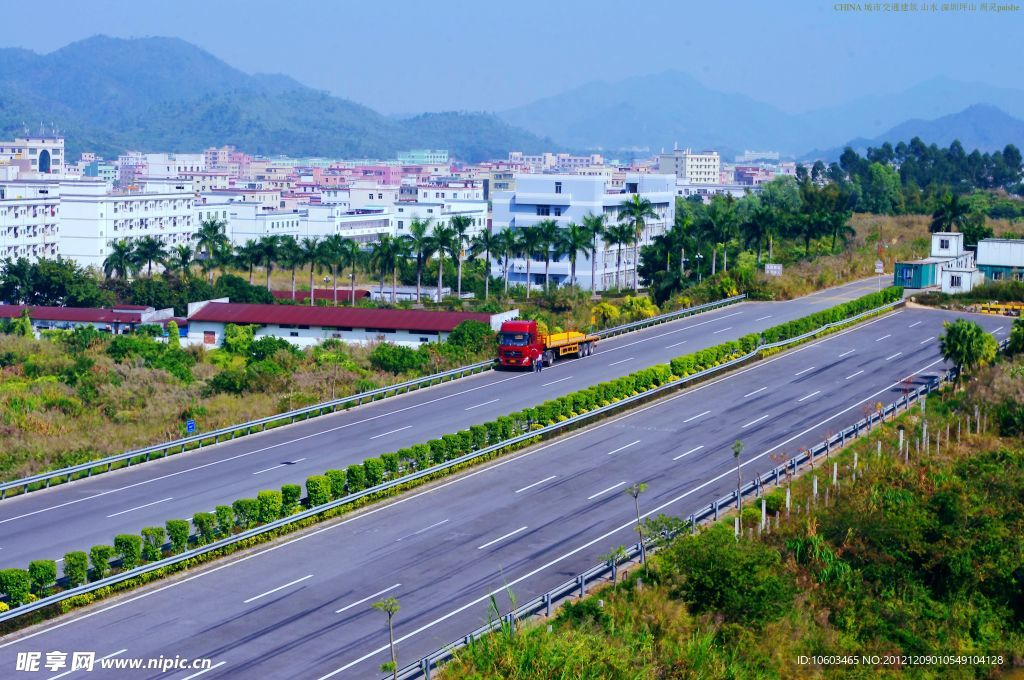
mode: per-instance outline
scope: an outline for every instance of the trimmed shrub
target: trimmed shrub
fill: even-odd
[[[383,482],[384,464],[381,459],[372,457],[365,460],[363,463],[367,487],[375,486]]]
[[[400,456],[398,452],[393,453],[385,453],[380,455],[380,459],[384,465],[384,469],[392,479],[398,476],[400,471]]]
[[[457,435],[450,434],[446,434],[441,437],[444,448],[444,460],[450,460],[459,456],[462,454],[461,441]]]
[[[114,549],[121,559],[121,565],[124,570],[129,570],[134,568],[139,565],[142,554],[142,540],[141,536],[133,534],[121,534],[114,537]]]
[[[92,568],[92,573],[91,580],[94,581],[100,580],[108,575],[111,570],[110,561],[116,553],[112,546],[104,545],[97,545],[90,549],[89,557]]]
[[[299,505],[301,497],[301,487],[296,484],[284,484],[281,489],[282,495],[282,516],[289,516],[295,512]]]
[[[257,493],[257,501],[259,506],[258,513],[258,521],[261,523],[268,523],[277,520],[282,516],[283,500],[283,495],[281,491],[277,490],[264,490]]]
[[[142,546],[141,557],[147,561],[154,561],[159,560],[162,556],[162,550],[165,539],[165,529],[162,527],[147,527],[142,529],[141,533],[142,539]]]
[[[329,479],[331,495],[332,499],[336,500],[345,496],[347,492],[346,490],[347,476],[345,470],[334,470],[326,470],[325,476]]]
[[[213,513],[205,512],[198,512],[193,517],[192,522],[196,529],[197,535],[197,545],[204,545],[212,542],[216,540],[217,532],[217,518]]]
[[[476,450],[483,448],[487,445],[488,436],[487,429],[481,425],[474,425],[470,427],[470,432],[473,448]]]
[[[307,498],[309,507],[315,507],[330,502],[331,498],[331,489],[329,479],[323,475],[315,475],[307,478],[306,482]]]
[[[166,527],[167,535],[169,539],[172,553],[176,554],[187,550],[191,528],[188,520],[178,519],[171,519],[166,522]]]
[[[440,439],[432,439],[427,444],[430,450],[431,464],[437,465],[446,461],[446,443]]]
[[[31,594],[31,588],[32,582],[29,572],[22,569],[10,568],[0,570],[0,591],[6,594],[11,604],[17,606],[27,602]]]
[[[57,574],[56,563],[54,560],[42,559],[30,561],[28,571],[31,580],[32,592],[38,596],[42,596],[50,586],[56,582]]]
[[[431,460],[431,452],[430,447],[426,444],[416,444],[411,448],[413,459],[417,469],[420,470],[424,469],[430,466]]]
[[[244,530],[253,527],[258,520],[259,512],[259,506],[258,501],[254,498],[244,498],[233,501],[232,508],[235,520],[235,524]]]
[[[346,471],[347,475],[347,487],[349,493],[355,493],[361,491],[366,488],[365,470],[362,465],[354,464],[348,467]]]
[[[68,588],[73,588],[86,582],[88,578],[88,555],[82,551],[74,551],[65,554],[63,561],[63,572]]]
[[[222,505],[215,507],[215,514],[218,530],[221,537],[228,537],[232,535],[235,523],[235,517],[234,510],[231,506]]]

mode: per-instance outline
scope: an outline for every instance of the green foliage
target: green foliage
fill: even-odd
[[[372,365],[380,370],[396,374],[406,373],[420,369],[424,365],[426,356],[408,347],[387,343],[380,343],[371,352],[369,358]]]
[[[32,585],[32,592],[39,597],[45,595],[50,586],[55,584],[57,576],[56,561],[47,559],[30,561],[28,571]]]
[[[165,542],[166,534],[164,527],[146,527],[141,530],[142,541],[142,550],[141,555],[144,560],[152,562],[161,559],[163,546]]]
[[[179,519],[172,519],[166,521],[166,528],[171,547],[171,553],[176,554],[181,553],[187,549],[191,530],[190,524],[187,520]]]
[[[9,568],[0,570],[0,592],[6,594],[11,605],[16,606],[20,605],[29,601],[31,594],[32,580],[28,571],[23,569]]]
[[[82,551],[72,551],[74,552],[65,553],[63,561],[63,575],[66,580],[66,584],[68,588],[73,588],[84,583],[88,580],[88,555]]]
[[[310,507],[316,507],[330,502],[331,498],[331,486],[330,481],[324,474],[307,477],[306,486],[308,503]]]
[[[206,512],[198,512],[193,517],[192,522],[196,529],[198,545],[204,545],[212,542],[217,539],[217,518],[214,513]]]
[[[251,352],[256,326],[249,324],[236,324],[230,323],[225,325],[223,348],[229,353],[241,356],[249,356]]]
[[[368,487],[376,486],[383,481],[384,469],[383,461],[379,458],[369,458],[364,461],[363,466],[365,473],[365,479]]]
[[[334,500],[344,497],[346,494],[347,475],[345,470],[333,469],[325,471],[325,475],[328,479],[330,484],[331,498]]]
[[[257,493],[257,500],[259,505],[258,514],[258,520],[260,524],[272,522],[282,517],[283,497],[282,492],[277,490],[264,490]]]
[[[447,337],[446,342],[450,345],[466,351],[472,354],[494,351],[496,339],[496,335],[486,323],[474,320],[467,320],[457,325]]]
[[[142,555],[142,540],[141,536],[133,534],[121,534],[114,537],[114,549],[120,558],[122,569],[129,570],[134,568],[139,565]]]
[[[0,299],[15,304],[46,306],[98,307],[113,305],[113,297],[100,289],[98,281],[94,275],[70,259],[40,259],[34,262],[22,257],[16,260],[7,259],[0,262]]]
[[[1008,353],[1013,354],[1018,354],[1024,352],[1024,318],[1019,318],[1014,320],[1010,330],[1009,341],[1007,349]]]
[[[116,553],[114,547],[106,545],[97,545],[90,548],[89,559],[92,567],[91,580],[94,581],[100,580],[109,575],[111,569],[110,562]]]
[[[349,493],[355,493],[361,491],[367,487],[365,472],[364,466],[357,464],[353,464],[348,467],[346,472],[347,476],[347,487]]]
[[[254,498],[243,498],[234,501],[231,506],[234,514],[234,521],[237,526],[243,530],[251,528],[258,523],[259,515],[259,506],[258,501]]]
[[[945,332],[939,339],[940,350],[944,359],[952,362],[962,372],[970,372],[979,366],[983,366],[989,363],[994,359],[998,349],[995,339],[982,328],[978,323],[964,319],[958,319],[953,322],[944,323]]]
[[[215,508],[215,514],[218,531],[221,537],[228,537],[232,535],[235,524],[235,514],[233,506],[220,505]]]
[[[288,516],[294,513],[299,506],[301,495],[301,486],[294,484],[284,484],[281,489],[282,495],[282,516]]]
[[[177,322],[173,321],[168,321],[167,328],[168,338],[167,345],[172,348],[180,348],[180,331]]]

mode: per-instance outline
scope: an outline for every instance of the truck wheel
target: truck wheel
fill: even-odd
[[[590,355],[591,348],[590,343],[583,343],[580,354],[581,357],[586,357]]]
[[[550,351],[546,351],[543,356],[544,365],[548,367],[552,366],[554,362],[554,354]]]

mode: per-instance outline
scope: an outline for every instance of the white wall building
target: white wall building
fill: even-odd
[[[65,168],[64,139],[56,136],[27,136],[8,141],[0,141],[0,164],[10,163],[21,166],[24,171],[60,175],[64,174]]]
[[[703,151],[695,154],[691,149],[680,150],[675,148],[671,153],[658,155],[658,170],[662,173],[673,173],[679,179],[691,184],[716,184],[720,182],[721,161],[717,151]]]
[[[202,153],[183,154],[167,153],[157,153],[155,154],[145,154],[146,176],[153,178],[180,178],[188,174],[206,172],[206,156]]]
[[[568,174],[533,174],[517,175],[515,192],[501,192],[494,194],[492,223],[495,230],[533,226],[545,219],[555,220],[561,227],[573,222],[581,225],[586,214],[604,215],[608,225],[619,221],[619,205],[637,195],[650,200],[658,218],[648,219],[639,245],[649,244],[651,237],[664,233],[675,220],[675,176],[664,174],[638,174],[628,173],[621,189],[613,188],[614,182],[605,177]],[[617,247],[608,247],[599,240],[596,258],[596,282],[591,282],[591,260],[581,255],[577,260],[577,282],[583,288],[606,289],[615,285]],[[623,248],[620,286],[631,285],[635,264],[635,254],[632,248]],[[567,257],[557,261],[551,260],[550,274],[554,285],[566,282],[570,274],[570,264]],[[511,261],[510,282],[527,283],[525,258],[516,258]],[[543,285],[544,262],[534,257],[530,266],[531,286]],[[492,275],[501,276],[504,267],[492,261]]]
[[[194,206],[195,196],[190,183],[179,180],[150,180],[144,183],[140,191],[120,191],[108,193],[106,183],[94,180],[61,182],[61,202],[60,251],[63,256],[74,259],[84,266],[100,267],[110,251],[111,244],[122,239],[133,242],[149,235],[158,238],[170,248],[178,244],[191,243],[194,230]]]
[[[8,182],[0,182],[0,260],[8,258],[15,259],[23,257],[33,261],[43,257],[55,258],[61,254],[60,243],[60,184],[54,180],[16,180]]]
[[[488,202],[483,200],[475,201],[460,201],[450,200],[442,202],[400,202],[395,204],[395,234],[401,236],[409,233],[409,228],[413,220],[418,219],[422,221],[430,220],[433,228],[447,225],[452,217],[459,215],[469,218],[471,222],[467,235],[471,238],[487,227],[488,215]]]

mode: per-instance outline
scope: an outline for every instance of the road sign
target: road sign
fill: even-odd
[[[782,275],[783,269],[783,265],[779,264],[765,263],[765,274],[769,276],[773,276],[778,277]]]
[[[882,260],[876,260],[875,265],[875,274],[884,274],[884,264]]]
[[[196,430],[196,423],[194,419],[187,419],[186,424],[186,430],[187,434],[194,434]]]

